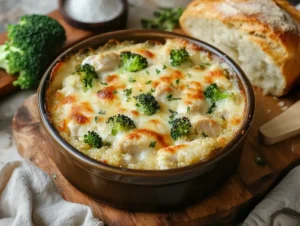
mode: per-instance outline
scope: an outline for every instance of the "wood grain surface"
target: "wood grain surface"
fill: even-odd
[[[66,23],[57,9],[49,14],[49,16],[57,20],[64,28],[66,32],[67,39],[64,47],[62,50],[67,48],[76,43],[84,39],[93,35],[93,33],[79,29],[72,27]],[[12,85],[13,81],[17,78],[14,76],[9,75],[4,71],[0,69],[0,98],[1,98],[19,89]],[[7,39],[6,34],[0,34],[0,45],[4,43]]]
[[[281,108],[278,104],[281,100],[288,106],[295,102],[298,98],[297,94],[293,94],[278,101],[268,96],[263,96],[260,91],[255,89],[256,101],[256,113],[254,119],[252,128],[247,138],[239,169],[235,174],[214,193],[210,195],[205,199],[192,206],[170,213],[146,213],[128,212],[110,207],[80,192],[67,181],[57,168],[51,158],[52,154],[55,150],[50,139],[40,123],[37,108],[36,95],[30,97],[19,110],[16,114],[13,120],[13,134],[20,154],[45,171],[50,175],[56,175],[55,182],[59,191],[66,200],[87,205],[91,207],[96,217],[104,221],[106,224],[114,226],[129,226],[140,225],[138,226],[185,225],[191,226],[198,225],[231,225],[238,220],[243,220],[254,206],[286,173],[290,169],[299,164],[300,146],[300,141],[299,137],[295,137],[272,146],[263,145],[259,140],[258,130],[261,125],[282,112]],[[266,165],[262,166],[256,164],[255,159],[258,154],[266,160]]]

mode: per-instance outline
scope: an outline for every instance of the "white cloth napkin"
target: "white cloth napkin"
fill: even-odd
[[[300,165],[289,172],[287,176],[279,183],[275,189],[270,192],[264,200],[255,207],[255,208],[249,215],[243,224],[243,226],[295,226],[300,225]]]
[[[83,205],[68,202],[63,199],[61,195],[57,192],[55,184],[47,174],[27,161],[23,160],[21,161],[13,161],[4,164],[0,162],[0,226],[31,226],[35,225],[40,226],[48,225],[55,226],[104,226],[104,224],[93,216],[92,210],[88,207]]]

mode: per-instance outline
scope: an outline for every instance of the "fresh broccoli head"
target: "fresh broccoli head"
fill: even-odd
[[[162,30],[173,31],[174,28],[178,28],[179,26],[179,19],[183,12],[183,8],[162,8],[158,10],[160,11],[155,11],[154,14],[154,19],[150,20],[146,19],[142,19],[141,21],[142,25],[143,28],[154,29],[158,29]]]
[[[88,131],[88,133],[84,135],[84,142],[90,145],[91,147],[96,148],[101,148],[103,145],[102,139],[96,132],[92,131]]]
[[[183,63],[187,62],[189,59],[189,54],[186,50],[185,48],[180,48],[182,49],[175,49],[171,50],[170,55],[170,59],[171,65],[176,67],[181,65]]]
[[[0,46],[0,68],[4,69],[10,74],[17,74],[19,75],[18,79],[14,82],[14,85],[19,86],[23,89],[33,88],[37,86],[41,77],[49,64],[54,58],[66,40],[65,32],[62,26],[56,21],[44,15],[28,15],[22,17],[18,25],[9,25],[7,29],[8,40],[4,45]]]
[[[171,137],[175,140],[176,140],[181,137],[183,137],[189,135],[190,131],[192,126],[189,119],[187,117],[184,117],[180,118],[176,118],[173,122],[171,130]]]
[[[110,125],[111,129],[111,133],[114,137],[119,131],[126,131],[137,128],[134,122],[134,121],[127,116],[120,114],[113,116],[109,118],[108,119],[106,123]]]
[[[135,97],[137,101],[136,105],[145,115],[150,116],[155,114],[160,108],[160,107],[158,103],[153,95],[149,93],[145,94],[140,94],[139,96]]]
[[[211,105],[207,112],[209,114],[210,114],[214,111],[217,106],[216,107],[216,102],[223,99],[227,98],[229,96],[228,93],[224,92],[221,91],[218,86],[214,83],[210,85],[209,85],[204,92],[206,99],[210,101]]]
[[[80,75],[81,76],[81,80],[84,84],[84,86],[86,90],[93,87],[94,79],[98,78],[98,75],[95,70],[94,67],[88,64],[83,64],[85,65],[78,65],[76,69],[76,73]]]
[[[121,67],[125,70],[131,72],[136,72],[142,70],[147,67],[148,67],[148,64],[147,59],[139,54],[134,53],[126,51],[127,52],[123,52],[120,54],[121,60]]]

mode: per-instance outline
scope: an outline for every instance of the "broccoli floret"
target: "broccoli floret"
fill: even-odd
[[[171,137],[175,140],[176,140],[181,137],[189,135],[190,131],[192,126],[189,119],[187,117],[184,117],[180,118],[176,118],[173,122],[173,124],[171,130]]]
[[[123,52],[120,54],[121,60],[121,67],[125,70],[131,72],[136,72],[142,70],[147,67],[148,67],[148,64],[147,59],[139,54],[134,53],[126,51],[127,52]]]
[[[15,74],[19,75],[18,79],[14,82],[14,85],[19,86],[23,89],[33,88],[37,86],[42,75],[49,64],[53,60],[57,53],[64,43],[66,39],[65,32],[62,26],[56,21],[49,17],[42,15],[28,15],[22,17],[18,25],[9,25],[7,30],[8,36],[8,40],[4,45],[0,46],[0,68],[4,69],[10,74]]]
[[[154,29],[158,29],[162,30],[173,31],[175,27],[176,28],[179,28],[179,19],[183,12],[183,8],[163,8],[158,11],[154,11],[154,19],[150,20],[146,19],[142,19],[141,21],[142,25],[143,28]]]
[[[135,97],[137,101],[136,105],[145,115],[150,116],[155,114],[160,108],[160,107],[158,103],[153,95],[149,93],[145,94],[140,94],[139,96]]]
[[[176,67],[181,65],[183,63],[187,62],[189,59],[189,54],[186,50],[185,48],[180,48],[182,49],[175,49],[171,50],[170,55],[170,59],[171,65]]]
[[[209,85],[204,92],[204,94],[206,98],[211,104],[210,108],[208,109],[207,113],[210,114],[214,111],[217,106],[216,107],[216,102],[223,99],[227,98],[229,96],[228,93],[224,92],[221,91],[218,86],[214,83],[210,85]]]
[[[93,87],[94,79],[98,78],[98,75],[95,70],[94,67],[88,64],[83,64],[85,65],[78,65],[76,69],[76,73],[80,75],[81,76],[81,80],[84,84],[84,86],[86,90]]]
[[[92,131],[88,131],[88,133],[84,135],[84,142],[90,145],[91,147],[96,148],[101,148],[103,145],[102,139],[96,132]]]
[[[106,123],[110,125],[111,127],[111,133],[114,137],[119,131],[126,131],[137,128],[133,120],[127,116],[120,114],[113,116],[109,118],[108,119]]]

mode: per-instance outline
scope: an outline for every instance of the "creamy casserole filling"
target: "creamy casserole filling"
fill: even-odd
[[[115,166],[138,169],[168,169],[186,166],[206,159],[231,141],[240,128],[244,119],[245,109],[245,95],[240,91],[238,80],[229,65],[216,56],[196,45],[180,39],[170,39],[163,43],[152,41],[141,43],[111,41],[104,46],[94,50],[81,51],[56,65],[51,74],[51,79],[47,93],[47,105],[51,120],[62,137],[80,151],[94,159]]]

